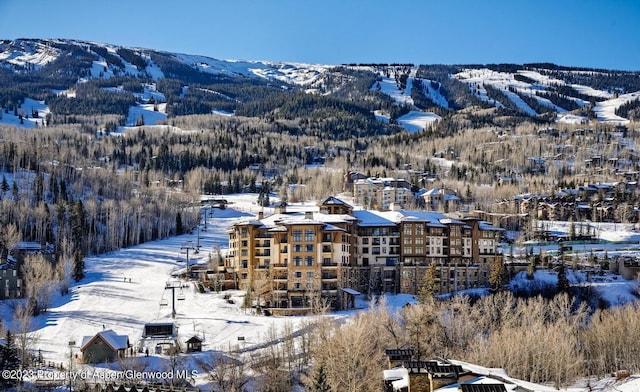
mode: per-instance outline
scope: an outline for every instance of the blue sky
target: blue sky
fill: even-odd
[[[561,65],[630,70],[640,70],[640,0],[400,0],[396,1],[368,0],[316,0],[198,0],[172,1],[122,0],[108,1],[86,0],[0,0],[0,39],[31,38],[71,38],[208,56],[220,59],[269,60],[330,64],[380,62],[464,64],[551,62]]]

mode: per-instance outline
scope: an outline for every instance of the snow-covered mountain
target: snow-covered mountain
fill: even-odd
[[[6,68],[21,72],[41,69],[61,58],[72,55],[93,57],[91,63],[90,76],[94,78],[105,78],[126,75],[150,78],[154,80],[165,77],[169,77],[172,71],[162,67],[153,61],[151,54],[165,55],[180,64],[190,67],[194,70],[215,75],[238,77],[257,77],[297,85],[312,85],[331,66],[294,63],[258,61],[221,60],[199,55],[192,55],[139,48],[128,48],[103,43],[73,40],[45,39],[21,39],[12,41],[4,40],[0,41],[0,65]],[[147,66],[141,66],[142,62],[130,63],[132,58],[142,59]]]
[[[640,117],[640,72],[563,67],[552,64],[421,65],[409,64],[353,64],[331,65],[249,60],[221,60],[205,56],[76,40],[48,39],[0,40],[0,107],[5,112],[0,122],[30,126],[39,122],[19,112],[31,110],[23,105],[28,98],[40,104],[50,115],[93,114],[116,114],[127,118],[127,125],[136,125],[146,110],[145,120],[162,121],[177,115],[215,113],[233,114],[239,109],[244,116],[265,116],[280,110],[285,95],[303,93],[336,99],[348,103],[347,116],[358,115],[358,132],[377,134],[393,132],[401,127],[412,132],[419,131],[440,120],[444,113],[456,112],[470,107],[497,108],[501,115],[535,118],[548,122],[583,123],[594,121],[621,124]],[[303,111],[293,109],[285,114],[286,118],[314,117],[314,112],[323,114],[322,104],[335,110],[335,101],[317,100]],[[77,104],[88,97],[104,102],[95,89],[111,93],[119,103],[97,106],[85,101],[84,107]],[[77,98],[72,105],[81,107],[72,111],[65,99]],[[267,102],[258,108],[256,102]],[[168,104],[161,109],[157,104]],[[346,118],[344,112],[337,117]]]

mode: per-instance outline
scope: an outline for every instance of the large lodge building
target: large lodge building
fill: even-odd
[[[318,304],[327,304],[336,309],[346,308],[353,294],[362,293],[373,294],[385,292],[418,294],[424,283],[423,277],[430,264],[436,265],[436,293],[446,293],[488,285],[489,270],[494,260],[502,261],[502,256],[497,251],[497,244],[502,230],[473,217],[454,219],[442,213],[422,211],[410,211],[394,208],[388,211],[355,210],[352,206],[334,197],[329,197],[312,210],[287,211],[285,206],[277,208],[274,214],[266,217],[261,213],[255,218],[238,221],[229,230],[229,250],[225,264],[236,272],[240,289],[247,290],[258,305],[273,309],[309,309]]]

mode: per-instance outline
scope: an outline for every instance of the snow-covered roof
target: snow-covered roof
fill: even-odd
[[[350,206],[349,204],[333,196],[331,196],[327,198],[320,203],[322,205],[341,205]]]
[[[103,340],[111,349],[115,351],[124,349],[128,348],[128,335],[120,335],[116,334],[113,330],[105,330],[100,332],[93,336],[84,336],[82,342],[81,351],[84,351],[95,339],[99,338]]]
[[[394,390],[400,390],[403,388],[409,388],[409,374],[407,369],[403,367],[399,367],[392,369],[384,370],[383,373],[385,381],[391,381],[392,387],[393,385]]]
[[[342,288],[342,290],[348,294],[355,295],[360,295],[361,293],[356,290],[349,288]]]
[[[495,226],[492,225],[485,221],[480,221],[479,224],[479,229],[485,231],[505,231],[505,229]]]
[[[372,211],[366,210],[358,210],[353,212],[353,214],[358,220],[358,226],[395,226],[396,222],[390,220]]]

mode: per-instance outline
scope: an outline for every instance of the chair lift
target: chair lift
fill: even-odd
[[[177,295],[176,299],[180,301],[183,300],[185,300],[185,295],[181,286],[180,290]]]
[[[164,299],[164,295],[163,295],[160,301],[160,305],[161,307],[164,306],[168,306],[168,301],[165,297]]]

